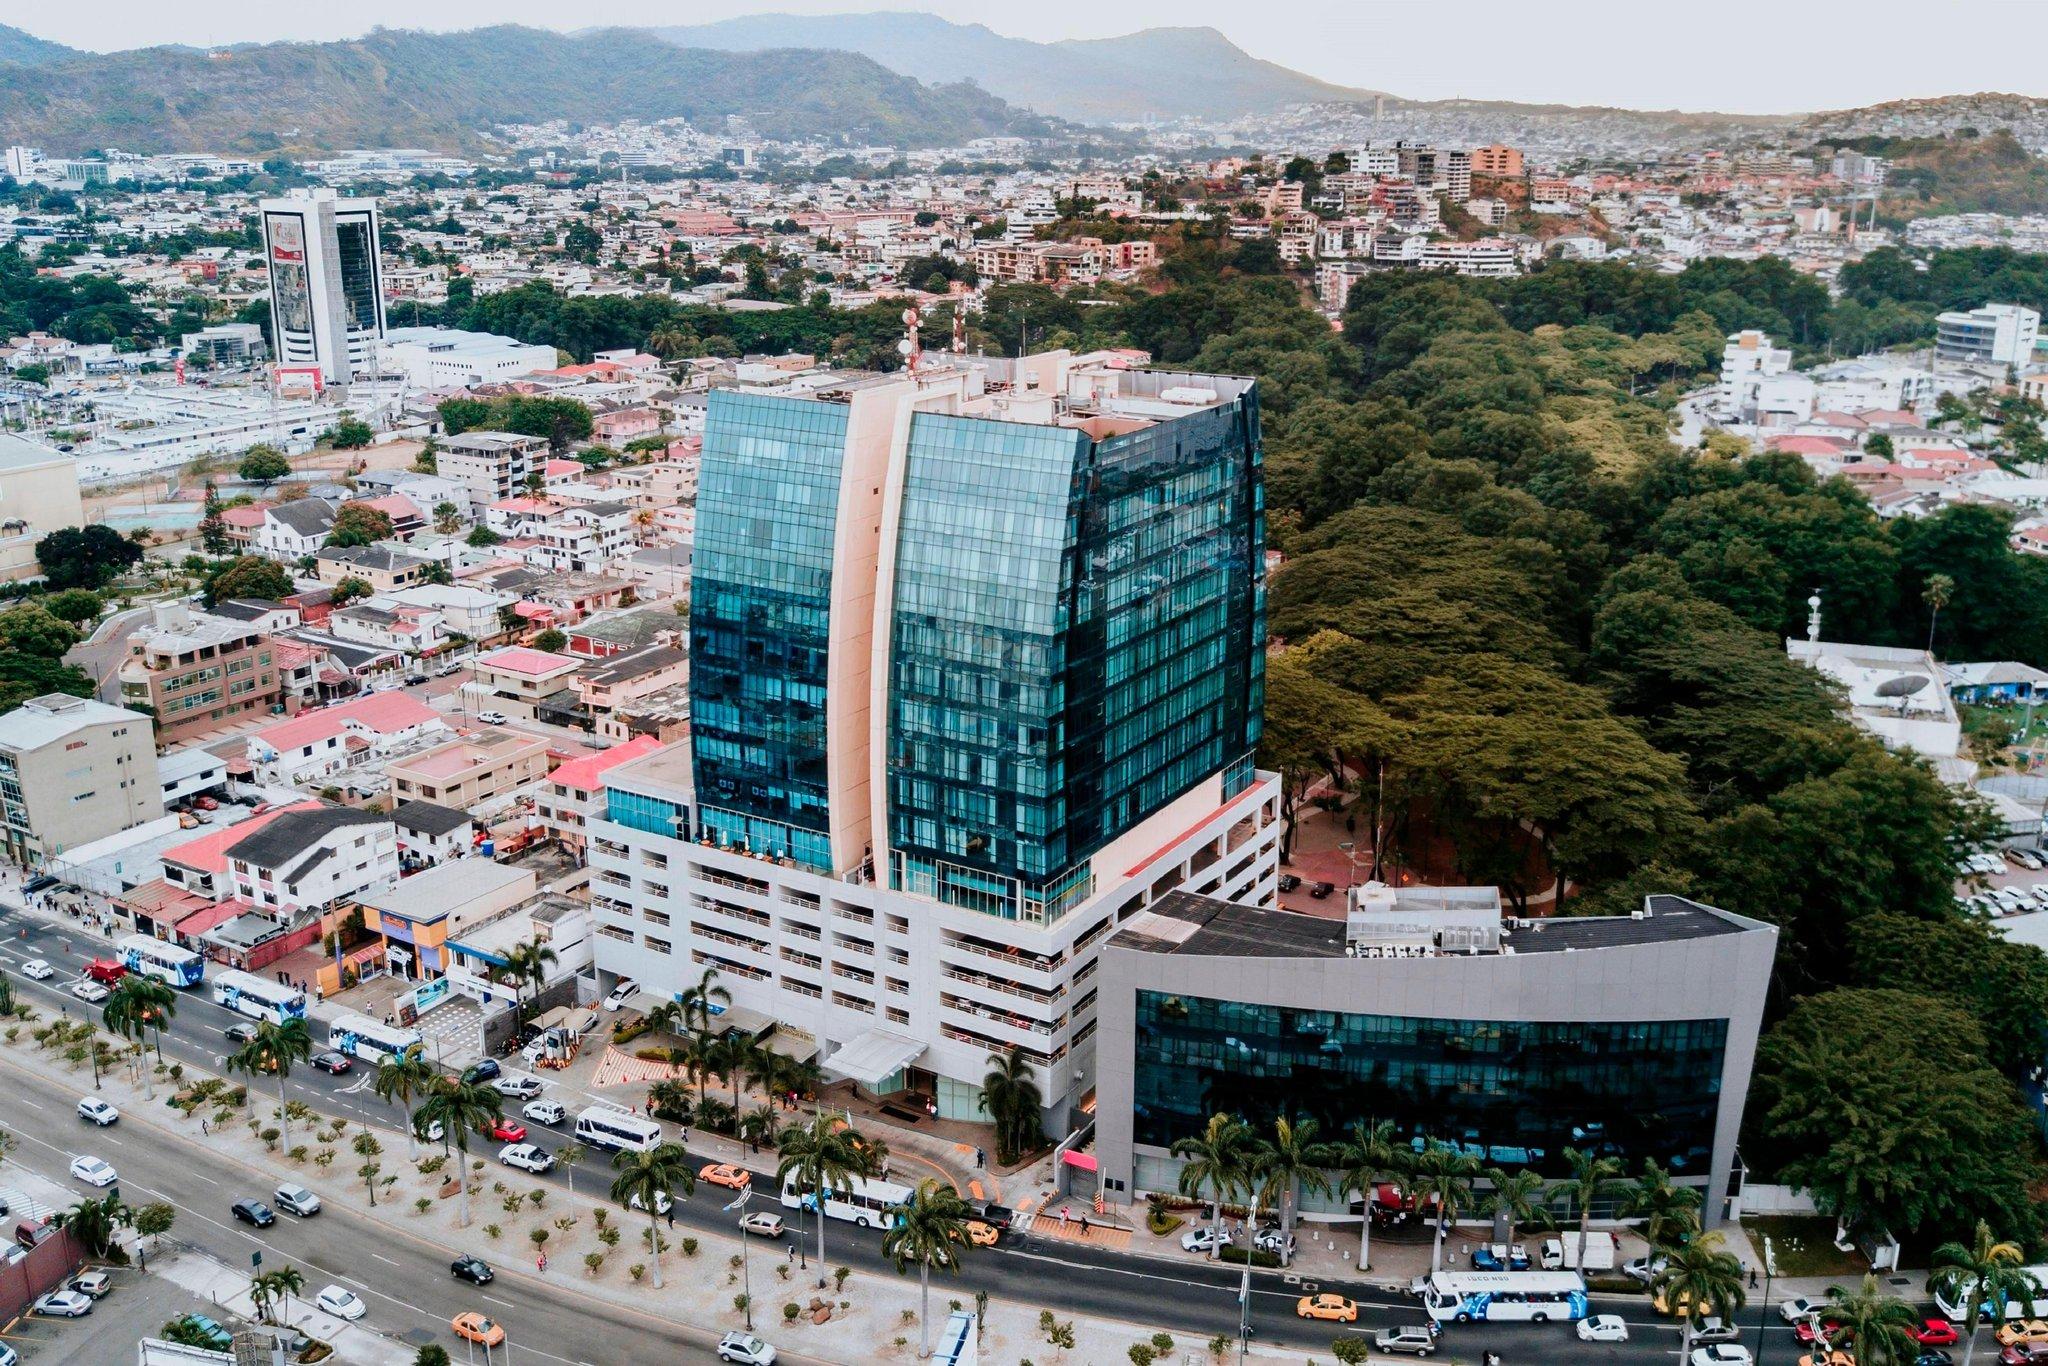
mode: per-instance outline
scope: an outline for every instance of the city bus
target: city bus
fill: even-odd
[[[913,1193],[910,1188],[888,1182],[852,1177],[844,1191],[827,1188],[824,1209],[825,1215],[852,1222],[861,1227],[889,1227],[897,1220],[887,1212],[891,1207],[905,1204]],[[783,1182],[780,1204],[789,1209],[817,1209],[817,1202],[809,1186],[800,1187],[794,1174]]]
[[[1495,1272],[1438,1271],[1419,1282],[1423,1308],[1436,1322],[1580,1320],[1588,1313],[1588,1298],[1583,1279],[1577,1273],[1561,1271]]]
[[[128,935],[117,943],[117,954],[130,971],[155,978],[179,989],[199,985],[203,977],[204,959],[200,954],[148,935]]]
[[[579,1112],[575,1129],[577,1140],[587,1146],[616,1151],[650,1152],[664,1140],[660,1124],[629,1111],[606,1105],[596,1105]]]
[[[365,1015],[346,1012],[330,1025],[329,1045],[333,1050],[376,1064],[424,1049],[423,1035],[419,1031],[388,1026]]]
[[[280,1025],[291,1019],[303,1019],[306,1014],[306,995],[294,987],[236,970],[224,970],[214,975],[211,981],[214,1002],[244,1014]]]
[[[2009,1320],[2048,1317],[2048,1265],[2031,1265],[2015,1269],[2031,1278],[2038,1289],[2030,1305],[2016,1300],[2006,1302],[2002,1317]],[[1933,1299],[1946,1318],[1959,1325],[1964,1323],[1968,1307],[1969,1294],[1967,1285],[1952,1299],[1942,1293],[1934,1294]],[[1991,1321],[2000,1317],[1997,1306],[1989,1303],[1979,1305],[1980,1320]]]

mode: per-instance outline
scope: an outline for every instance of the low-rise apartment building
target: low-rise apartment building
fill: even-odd
[[[24,868],[38,867],[48,857],[161,817],[164,810],[154,736],[147,715],[68,694],[49,694],[25,702],[0,718],[0,849],[8,860]]]
[[[561,764],[549,776],[547,786],[536,799],[536,814],[551,839],[580,861],[587,846],[587,827],[591,819],[604,816],[604,775],[613,768],[662,748],[662,742],[653,736],[638,736],[608,749]]]
[[[373,592],[381,593],[416,585],[424,580],[430,563],[427,559],[381,545],[322,548],[316,555],[315,575],[321,583],[333,586],[352,578],[368,583]]]
[[[256,780],[272,786],[293,787],[323,785],[350,768],[374,763],[434,736],[450,733],[446,722],[428,706],[404,692],[390,691],[367,695],[263,728],[247,737],[245,762],[247,770]]]
[[[508,497],[523,489],[529,474],[541,470],[550,448],[547,439],[505,432],[473,431],[445,438],[435,460],[438,475],[461,484],[468,491],[472,510]]]
[[[147,708],[157,719],[158,739],[168,746],[194,735],[209,732],[280,704],[281,695],[271,636],[257,626],[230,618],[195,612],[183,601],[157,605],[152,622],[129,638],[130,653],[117,672],[122,702],[133,709]]]
[[[548,776],[548,741],[510,730],[489,730],[478,735],[459,738],[390,764],[385,769],[397,801],[423,800],[466,810],[501,799]]]
[[[508,646],[474,657],[471,662],[473,680],[468,686],[477,709],[495,709],[530,719],[540,701],[552,694],[572,688],[571,676],[588,661],[524,646]]]
[[[361,897],[369,891],[396,883],[399,872],[395,827],[386,815],[342,806],[318,804],[306,809],[289,810],[257,831],[228,844],[225,850],[230,895],[282,923]]]

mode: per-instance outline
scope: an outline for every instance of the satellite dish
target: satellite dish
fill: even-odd
[[[1904,674],[1889,679],[1878,685],[1875,691],[1877,696],[1885,698],[1905,698],[1917,694],[1929,685],[1932,681],[1928,676],[1916,674]]]

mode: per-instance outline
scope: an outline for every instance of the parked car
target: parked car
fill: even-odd
[[[1623,1275],[1646,1284],[1657,1276],[1664,1268],[1668,1259],[1662,1256],[1652,1257],[1648,1256],[1627,1261],[1622,1268]],[[1788,1321],[1793,1321],[1794,1316],[1788,1316]]]
[[[83,1293],[69,1290],[57,1290],[42,1295],[33,1302],[32,1309],[35,1314],[44,1316],[81,1317],[91,1313],[94,1305],[92,1297]]]
[[[616,1011],[622,1008],[629,999],[639,991],[637,983],[628,978],[621,978],[610,993],[605,998],[602,1004],[605,1011]]]
[[[1277,885],[1280,892],[1285,893],[1291,893],[1301,886],[1301,878],[1294,874],[1282,874],[1278,879]]]
[[[526,1143],[510,1143],[498,1152],[498,1160],[503,1164],[533,1173],[544,1173],[554,1167],[555,1159],[551,1154],[535,1145]]]
[[[1254,1246],[1258,1249],[1284,1258],[1291,1257],[1295,1252],[1296,1241],[1292,1236],[1283,1234],[1279,1228],[1262,1229],[1254,1238]]]
[[[1916,1325],[1905,1330],[1907,1336],[1921,1347],[1937,1347],[1955,1345],[1961,1340],[1958,1330],[1946,1318],[1929,1317],[1923,1319]]]
[[[509,724],[509,717],[504,713],[495,710],[479,711],[476,719],[480,724],[495,726],[501,726]]]
[[[319,1196],[307,1189],[292,1182],[278,1186],[274,1192],[274,1200],[278,1207],[302,1219],[318,1213],[322,1207]]]
[[[85,1294],[96,1300],[103,1297],[111,1291],[113,1284],[111,1276],[105,1270],[89,1270],[74,1276],[66,1283],[65,1288]]]
[[[416,671],[405,675],[404,682],[406,686],[419,686],[427,684],[430,680],[428,674]]]
[[[487,1263],[473,1256],[465,1255],[454,1260],[451,1264],[451,1274],[454,1278],[475,1285],[482,1285],[490,1283],[494,1280],[494,1273]]]
[[[314,1302],[321,1311],[340,1319],[353,1322],[362,1319],[367,1313],[367,1304],[353,1292],[339,1285],[329,1285],[318,1292]]]
[[[1314,899],[1324,899],[1331,895],[1335,889],[1334,883],[1324,881],[1318,881],[1311,885],[1309,892],[1310,897]]]
[[[1526,1271],[1530,1269],[1531,1261],[1525,1247],[1520,1244],[1510,1248],[1503,1245],[1495,1244],[1474,1249],[1470,1258],[1472,1269],[1478,1271]]]
[[[566,1108],[559,1102],[548,1100],[533,1100],[523,1106],[521,1112],[522,1117],[534,1123],[549,1125],[560,1124],[566,1117]]]
[[[182,1323],[200,1340],[208,1344],[213,1350],[225,1352],[231,1349],[233,1344],[233,1335],[216,1321],[204,1314],[186,1314],[178,1322]]]
[[[103,1128],[117,1123],[120,1117],[116,1107],[103,1099],[95,1097],[88,1097],[80,1100],[76,1107],[76,1112],[80,1118]]]
[[[1212,1224],[1197,1224],[1182,1235],[1181,1246],[1185,1251],[1206,1253],[1212,1250],[1229,1244],[1228,1236]]]
[[[231,1206],[231,1213],[235,1219],[259,1228],[270,1227],[276,1223],[276,1215],[261,1201],[245,1199],[236,1201]]]

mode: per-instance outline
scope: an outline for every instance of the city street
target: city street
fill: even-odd
[[[61,1181],[71,1156],[89,1149],[117,1165],[128,1200],[164,1198],[182,1209],[177,1235],[239,1265],[258,1248],[306,1268],[309,1281],[341,1280],[373,1296],[373,1323],[410,1334],[445,1330],[449,1316],[468,1307],[500,1316],[520,1353],[555,1362],[639,1360],[649,1340],[701,1345],[703,1334],[575,1293],[567,1276],[559,1282],[531,1275],[517,1254],[483,1240],[459,1248],[409,1239],[352,1212],[360,1193],[331,1178],[312,1183],[330,1196],[325,1214],[305,1223],[287,1218],[261,1234],[227,1222],[227,1206],[237,1197],[266,1197],[277,1180],[176,1134],[152,1136],[150,1126],[172,1127],[148,1114],[104,1133],[84,1127],[72,1114],[73,1096],[6,1066],[9,1087],[19,1096],[17,1161]],[[1236,1332],[1241,1271],[1189,1257],[1185,1264],[1026,1235],[974,1255],[948,1295],[969,1297],[977,1288],[1020,1304],[1165,1327],[1204,1338]],[[1325,1351],[1335,1335],[1423,1321],[1412,1297],[1356,1284],[1289,1280],[1282,1272],[1254,1272],[1251,1317],[1256,1343]],[[1572,1361],[1653,1362],[1672,1358],[1677,1332],[1636,1297],[1595,1306],[1630,1320],[1632,1342],[1594,1345],[1576,1341],[1570,1324],[1451,1326],[1444,1335],[1445,1356],[1454,1362],[1493,1349],[1506,1363]],[[0,965],[23,996],[48,1011],[99,1014],[65,990],[90,958],[94,939],[65,933],[12,907],[0,909]],[[287,1079],[288,1095],[326,1113],[397,1129],[403,1117],[370,1093],[370,1071],[360,1063],[340,1078],[302,1067]],[[244,1018],[215,1004],[202,989],[181,994],[174,1026],[163,1037],[165,1059],[218,1071],[228,1047],[223,1030]],[[876,1232],[835,1224],[828,1232],[828,1258],[867,1274],[894,1275]],[[728,1191],[704,1186],[676,1206],[677,1226],[731,1234]],[[1293,1314],[1297,1297],[1325,1289],[1354,1297],[1363,1310],[1358,1326],[1311,1324]],[[457,1251],[475,1252],[500,1269],[500,1280],[483,1292],[449,1281],[446,1262]],[[1797,1358],[1791,1332],[1772,1314],[1762,1360],[1790,1366]],[[580,1163],[579,1192],[600,1189],[609,1169],[602,1153]],[[21,978],[19,964],[40,956],[58,970],[47,983]],[[700,1293],[702,1309],[725,1296],[675,1277],[670,1293]],[[571,1137],[535,1124],[529,1140],[555,1151]],[[549,1084],[549,1093],[575,1113],[586,1098]],[[755,1189],[773,1191],[772,1166],[755,1165]],[[541,1180],[567,1189],[560,1165]],[[497,1145],[477,1139],[471,1154],[487,1157]],[[275,1086],[257,1083],[253,1094],[272,1097]],[[315,1025],[315,1046],[325,1047],[324,1030]],[[553,1312],[574,1304],[574,1317]]]

